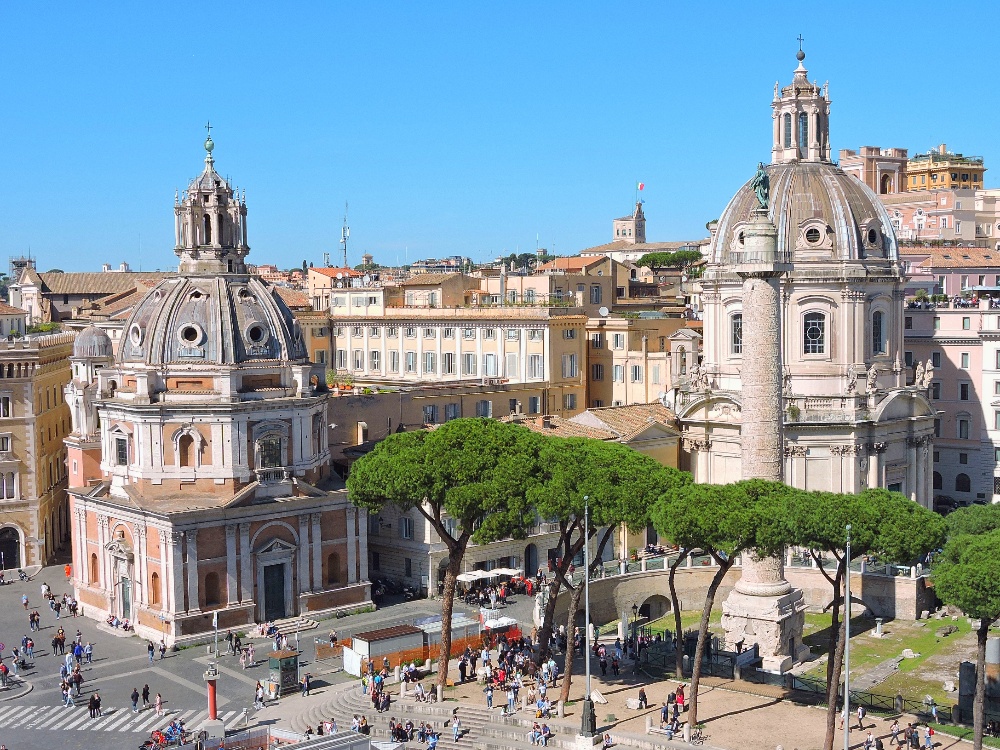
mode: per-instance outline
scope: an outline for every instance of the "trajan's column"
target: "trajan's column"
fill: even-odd
[[[735,271],[742,280],[742,333],[744,350],[752,355],[743,358],[741,375],[742,389],[741,463],[743,479],[783,480],[784,447],[783,430],[781,322],[779,278],[791,268],[777,250],[777,230],[769,218],[769,177],[761,163],[752,184],[759,205],[751,214],[745,228],[743,249],[732,254]],[[802,641],[805,605],[801,591],[792,588],[784,576],[783,560],[777,557],[756,558],[748,554],[743,556],[741,578],[724,604],[722,622],[728,649],[757,645],[766,671],[784,672],[808,652]]]

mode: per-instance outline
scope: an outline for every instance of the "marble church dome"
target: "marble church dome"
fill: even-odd
[[[119,353],[120,363],[142,363],[153,365],[172,363],[235,365],[255,361],[304,361],[307,357],[300,327],[287,306],[274,291],[258,278],[244,275],[210,277],[176,277],[163,280],[139,302],[126,324]]]
[[[770,180],[770,219],[777,229],[777,249],[780,255],[786,253],[792,262],[832,260],[848,261],[868,259],[898,260],[897,239],[888,213],[876,195],[864,183],[829,162],[802,162],[776,163],[765,167]],[[730,201],[719,220],[712,248],[712,263],[730,264],[730,252],[740,252],[742,244],[741,230],[748,221],[751,211],[759,206],[749,180]]]
[[[114,344],[106,332],[94,325],[90,325],[81,332],[74,341],[73,352],[73,357],[90,358],[114,358]]]

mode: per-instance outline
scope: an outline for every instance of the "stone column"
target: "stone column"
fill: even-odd
[[[227,564],[227,601],[229,605],[233,605],[239,601],[237,578],[237,550],[236,541],[237,527],[233,524],[227,524],[225,528]]]
[[[314,513],[310,515],[311,527],[312,575],[312,591],[320,591],[324,588],[322,572],[323,568],[322,563],[322,540],[321,519],[322,517],[320,513]]]
[[[368,581],[368,565],[367,516],[359,513],[358,546],[359,581]],[[435,572],[431,571],[432,577]]]
[[[782,482],[785,454],[783,418],[780,276],[790,268],[777,253],[777,232],[764,209],[753,211],[744,233],[744,250],[738,255],[735,270],[743,280],[742,301],[744,350],[754,355],[744,358],[741,374],[742,407],[741,426],[741,475],[743,479],[757,478]],[[722,624],[726,631],[726,647],[736,650],[737,643],[747,647],[757,643],[765,670],[786,671],[807,650],[802,643],[805,605],[802,594],[785,580],[782,556],[758,558],[751,549],[742,556],[741,576],[724,605]]]
[[[188,601],[188,611],[196,612],[200,610],[199,587],[199,574],[197,558],[197,529],[190,529],[185,532],[187,545],[187,579]]]
[[[298,518],[298,533],[299,541],[297,553],[297,578],[298,582],[297,593],[301,594],[309,590],[310,581],[309,572],[308,542],[309,524],[309,518],[307,514],[301,514]]]
[[[347,564],[347,583],[350,584],[356,583],[358,578],[357,569],[356,525],[357,523],[358,511],[356,507],[352,506],[345,509],[346,522]]]
[[[134,565],[134,577],[139,584],[135,593],[135,603],[139,605],[147,605],[149,599],[147,594],[148,578],[146,574],[147,567],[146,554],[146,530],[144,525],[136,523],[133,527],[135,536]]]
[[[105,591],[110,591],[112,584],[110,579],[109,556],[105,553],[105,549],[108,542],[109,526],[109,517],[99,513],[97,517],[98,527],[98,551],[97,549],[98,558],[99,578],[100,588]]]
[[[169,533],[169,539],[170,545],[166,570],[169,576],[170,586],[168,590],[171,599],[169,609],[174,613],[179,613],[186,610],[184,599],[184,580],[183,551],[182,543],[183,539],[182,533],[174,531]]]
[[[249,523],[239,523],[240,583],[240,593],[239,600],[245,603],[252,600],[254,587],[253,576],[253,556],[250,548]]]

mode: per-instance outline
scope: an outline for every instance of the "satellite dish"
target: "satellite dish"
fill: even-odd
[[[343,279],[343,274],[342,272],[338,272],[336,276],[337,279]]]
[[[601,306],[598,311],[600,316],[605,317],[609,315],[610,311],[608,307],[604,306]]]
[[[370,276],[366,274],[363,278],[363,282],[365,286],[366,286],[370,285],[371,281],[371,277]]]
[[[342,281],[338,281],[336,285],[338,289],[343,288],[344,285]]]

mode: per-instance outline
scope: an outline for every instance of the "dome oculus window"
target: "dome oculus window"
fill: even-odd
[[[820,230],[814,226],[806,230],[805,235],[806,242],[812,245],[819,244],[822,238]]]
[[[255,345],[261,345],[267,342],[268,336],[267,328],[258,323],[252,323],[247,330],[247,337],[250,342]]]
[[[129,332],[129,339],[134,346],[141,346],[143,339],[143,329],[138,325],[131,325]]]
[[[870,228],[867,233],[867,238],[868,244],[873,246],[878,244],[879,238],[879,234],[878,230],[874,228]]]
[[[178,336],[182,344],[189,346],[197,346],[202,342],[203,334],[201,327],[194,323],[190,323],[181,327],[178,332]]]
[[[199,290],[194,290],[189,297],[192,300],[199,300],[205,295]]]

